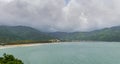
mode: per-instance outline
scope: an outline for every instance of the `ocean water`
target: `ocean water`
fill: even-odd
[[[23,60],[24,64],[120,64],[120,43],[118,42],[71,42],[73,43],[69,42],[65,42],[67,43],[51,44],[47,44],[38,46],[26,47],[20,47],[5,49],[0,50],[0,55],[1,57],[3,53],[13,54],[15,57],[19,57],[18,58]]]

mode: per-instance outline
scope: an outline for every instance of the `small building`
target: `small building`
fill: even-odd
[[[48,41],[52,42],[60,42],[60,40],[58,39],[52,39]]]
[[[0,43],[1,46],[5,46],[5,43]]]

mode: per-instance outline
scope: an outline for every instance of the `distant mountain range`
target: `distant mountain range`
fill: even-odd
[[[47,41],[51,39],[56,39],[54,37],[49,35],[46,33],[40,32],[40,31],[30,27],[22,26],[0,26],[0,43],[20,43],[18,42],[23,43],[36,42],[40,42]]]
[[[76,32],[70,33],[62,32],[58,32],[52,33],[52,35],[61,40],[66,41],[113,41],[120,42],[120,26],[116,26],[116,27],[107,28],[98,30],[96,30],[88,32]]]
[[[28,43],[32,42],[30,43],[34,42],[32,43],[37,42],[45,42],[55,39],[57,39],[61,41],[120,41],[120,26],[113,27],[109,28],[105,28],[105,29],[98,30],[87,32],[74,32],[70,33],[64,32],[53,32],[49,33],[51,32],[47,33],[49,32],[45,33],[47,32],[42,32],[36,29],[30,27],[22,26],[0,26],[0,43]]]

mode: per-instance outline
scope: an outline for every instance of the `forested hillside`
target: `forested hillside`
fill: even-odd
[[[116,26],[118,27],[105,28],[105,29],[98,30],[87,32],[75,32],[71,33],[61,32],[57,32],[51,33],[52,35],[59,39],[63,41],[120,41],[120,26]]]
[[[99,30],[92,31],[88,32],[74,32],[70,33],[64,32],[51,32],[53,33],[47,32],[42,32],[36,29],[30,27],[22,26],[0,26],[0,43],[8,43],[6,44],[11,43],[35,43],[40,42],[38,43],[43,42],[41,43],[46,42],[44,43],[49,42],[52,40],[56,40],[57,39],[61,41],[120,41],[120,26],[108,28],[103,29]]]
[[[40,31],[30,27],[22,26],[0,26],[0,43],[21,43],[36,42],[40,42],[47,41],[51,39],[53,39],[55,38],[45,33],[41,32]]]

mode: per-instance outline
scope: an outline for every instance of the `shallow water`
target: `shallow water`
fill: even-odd
[[[3,53],[7,53],[12,54],[19,58],[23,60],[25,64],[120,64],[120,43],[118,42],[110,42],[112,43],[108,42],[71,42],[73,43],[69,43],[53,44],[47,44],[38,46],[26,47],[20,47],[5,49],[0,50],[0,55],[2,56]]]

